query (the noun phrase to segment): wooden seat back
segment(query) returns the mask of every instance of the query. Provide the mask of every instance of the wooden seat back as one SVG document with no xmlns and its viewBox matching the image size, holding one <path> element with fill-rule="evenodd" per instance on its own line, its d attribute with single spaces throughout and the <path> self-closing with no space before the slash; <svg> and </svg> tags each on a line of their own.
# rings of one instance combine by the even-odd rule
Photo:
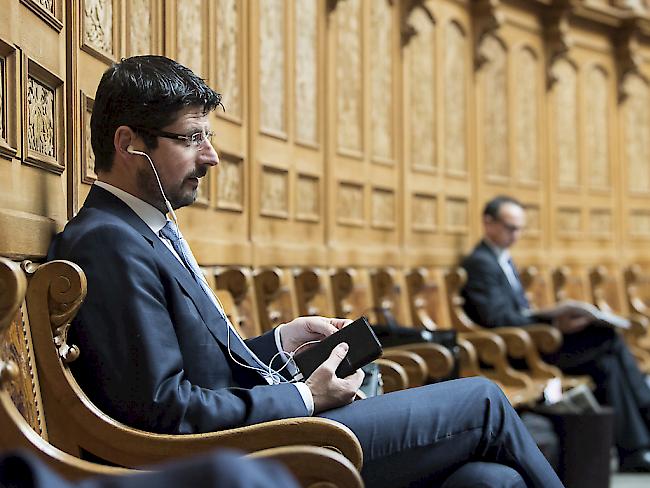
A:
<svg viewBox="0 0 650 488">
<path fill-rule="evenodd" d="M 554 302 L 551 281 L 548 271 L 538 266 L 529 265 L 524 267 L 520 271 L 520 277 L 523 289 L 525 290 L 526 296 L 532 309 L 540 309 L 552 306 Z"/>
<path fill-rule="evenodd" d="M 371 322 L 374 320 L 374 316 L 370 316 L 372 311 L 372 306 L 367 275 L 359 270 L 347 267 L 342 268 L 334 268 L 329 271 L 331 283 L 332 297 L 334 309 L 336 316 L 346 318 L 354 318 L 364 315 L 368 315 Z"/>
<path fill-rule="evenodd" d="M 590 302 L 590 293 L 588 289 L 586 281 L 583 277 L 581 271 L 575 267 L 565 266 L 561 266 L 552 271 L 553 292 L 555 301 L 558 302 L 569 299 L 584 301 Z"/>
<path fill-rule="evenodd" d="M 67 479 L 76 480 L 94 475 L 119 474 L 130 472 L 128 470 L 100 465 L 81 460 L 61 451 L 48 443 L 47 427 L 42 406 L 38 373 L 35 363 L 28 320 L 25 311 L 26 278 L 18 264 L 4 258 L 0 258 L 0 450 L 24 449 L 38 457 L 47 465 Z"/>
<path fill-rule="evenodd" d="M 379 324 L 386 325 L 386 316 L 380 311 L 384 310 L 391 314 L 397 322 L 399 324 L 406 327 L 411 327 L 413 323 L 404 301 L 406 293 L 402 274 L 392 267 L 386 267 L 384 268 L 375 268 L 369 270 L 372 305 L 376 312 L 376 319 Z"/>
<path fill-rule="evenodd" d="M 296 296 L 297 309 L 300 316 L 316 315 L 327 316 L 336 316 L 332 301 L 332 294 L 329 285 L 329 280 L 327 279 L 323 270 L 318 268 L 297 268 L 292 271 L 294 279 L 294 284 Z"/>
<path fill-rule="evenodd" d="M 279 268 L 261 268 L 253 272 L 253 278 L 259 321 L 262 331 L 268 331 L 280 324 L 291 320 L 297 316 L 297 307 L 295 301 L 295 294 L 292 289 L 291 277 Z"/>
<path fill-rule="evenodd" d="M 643 274 L 642 268 L 638 264 L 634 264 L 627 267 L 623 270 L 623 276 L 625 293 L 625 297 L 630 311 L 646 317 L 650 318 L 650 308 L 643 299 L 639 291 L 640 284 L 647 280 Z"/>
<path fill-rule="evenodd" d="M 445 273 L 445 284 L 447 291 L 447 301 L 451 322 L 454 328 L 460 331 L 476 331 L 482 329 L 468 317 L 463 308 L 465 300 L 461 295 L 461 291 L 467 280 L 467 272 L 461 267 L 453 267 Z"/>
<path fill-rule="evenodd" d="M 240 267 L 218 267 L 213 269 L 214 284 L 216 291 L 222 290 L 227 293 L 231 298 L 233 302 L 232 314 L 236 314 L 236 318 L 233 324 L 244 338 L 256 337 L 262 333 L 262 327 L 259 321 L 259 316 L 255 297 L 252 273 L 248 268 Z"/>
</svg>

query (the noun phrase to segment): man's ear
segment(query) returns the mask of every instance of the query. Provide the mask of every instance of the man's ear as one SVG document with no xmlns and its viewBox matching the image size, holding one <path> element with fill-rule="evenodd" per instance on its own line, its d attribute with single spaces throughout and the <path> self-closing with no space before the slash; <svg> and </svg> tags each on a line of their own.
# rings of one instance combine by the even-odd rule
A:
<svg viewBox="0 0 650 488">
<path fill-rule="evenodd" d="M 123 157 L 128 157 L 131 153 L 128 148 L 133 149 L 134 144 L 137 138 L 137 136 L 133 130 L 129 127 L 124 125 L 118 127 L 115 132 L 114 137 L 114 148 L 116 153 Z"/>
</svg>

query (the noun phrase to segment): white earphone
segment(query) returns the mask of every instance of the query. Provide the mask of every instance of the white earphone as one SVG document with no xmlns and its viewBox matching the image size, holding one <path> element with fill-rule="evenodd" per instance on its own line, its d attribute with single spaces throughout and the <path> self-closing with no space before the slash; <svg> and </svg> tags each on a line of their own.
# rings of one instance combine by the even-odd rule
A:
<svg viewBox="0 0 650 488">
<path fill-rule="evenodd" d="M 320 341 L 311 341 L 304 344 L 291 353 L 285 353 L 288 357 L 283 366 L 277 370 L 273 370 L 272 365 L 276 357 L 283 354 L 280 352 L 276 353 L 271 359 L 266 370 L 250 366 L 242 363 L 233 357 L 230 346 L 230 341 L 231 327 L 227 325 L 227 350 L 230 357 L 234 362 L 245 368 L 254 370 L 259 372 L 265 377 L 270 377 L 274 384 L 288 382 L 279 373 L 282 369 L 286 368 L 289 363 L 293 361 L 293 357 L 298 350 L 304 346 Z M 134 149 L 131 144 L 126 148 L 126 152 L 130 154 L 142 156 L 146 158 L 150 164 L 156 178 L 158 186 L 163 197 L 166 206 L 171 215 L 174 222 L 178 229 L 178 224 L 175 212 L 166 196 L 156 169 L 150 156 L 145 152 Z M 199 276 L 205 283 L 215 299 L 220 305 L 220 301 L 205 279 L 203 275 Z M 221 309 L 220 311 L 227 322 L 228 319 Z"/>
<path fill-rule="evenodd" d="M 130 154 L 143 156 L 147 159 L 150 164 L 156 178 L 158 186 L 162 196 L 163 196 L 164 202 L 175 224 L 178 226 L 178 223 L 176 215 L 163 189 L 159 176 L 155 167 L 152 160 L 147 153 L 134 149 L 132 145 L 130 145 L 126 148 L 126 152 Z"/>
</svg>

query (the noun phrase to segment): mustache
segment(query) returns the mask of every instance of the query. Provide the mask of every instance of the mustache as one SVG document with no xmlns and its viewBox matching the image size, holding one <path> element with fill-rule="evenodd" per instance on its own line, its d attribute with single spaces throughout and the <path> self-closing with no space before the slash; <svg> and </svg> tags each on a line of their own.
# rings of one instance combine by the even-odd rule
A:
<svg viewBox="0 0 650 488">
<path fill-rule="evenodd" d="M 196 169 L 189 173 L 186 177 L 186 179 L 195 178 L 202 178 L 207 174 L 208 168 L 206 167 L 201 167 Z"/>
</svg>

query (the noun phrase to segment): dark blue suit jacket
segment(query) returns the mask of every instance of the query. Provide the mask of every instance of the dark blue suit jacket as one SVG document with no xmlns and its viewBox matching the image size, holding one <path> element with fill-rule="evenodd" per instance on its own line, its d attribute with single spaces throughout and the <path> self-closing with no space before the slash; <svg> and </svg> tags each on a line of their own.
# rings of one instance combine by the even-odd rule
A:
<svg viewBox="0 0 650 488">
<path fill-rule="evenodd" d="M 467 271 L 467 282 L 461 293 L 465 300 L 464 309 L 466 313 L 474 322 L 485 327 L 514 326 L 521 326 L 540 322 L 522 313 L 515 293 L 500 265 L 495 254 L 485 242 L 481 241 L 474 249 L 471 254 L 462 261 L 461 266 Z"/>
<path fill-rule="evenodd" d="M 213 431 L 282 418 L 308 415 L 307 409 L 297 389 L 291 384 L 268 385 L 258 372 L 241 367 L 230 358 L 226 347 L 228 326 L 210 300 L 188 271 L 142 220 L 122 201 L 107 191 L 94 186 L 81 210 L 55 239 L 50 248 L 48 259 L 67 259 L 81 266 L 88 280 L 88 294 L 71 328 L 71 339 L 81 350 L 80 358 L 71 365 L 75 376 L 91 400 L 109 415 L 129 425 L 150 431 L 166 433 L 189 433 Z M 266 364 L 277 351 L 272 331 L 246 343 Z M 238 361 L 256 366 L 249 353 L 231 336 L 231 351 Z"/>
</svg>

